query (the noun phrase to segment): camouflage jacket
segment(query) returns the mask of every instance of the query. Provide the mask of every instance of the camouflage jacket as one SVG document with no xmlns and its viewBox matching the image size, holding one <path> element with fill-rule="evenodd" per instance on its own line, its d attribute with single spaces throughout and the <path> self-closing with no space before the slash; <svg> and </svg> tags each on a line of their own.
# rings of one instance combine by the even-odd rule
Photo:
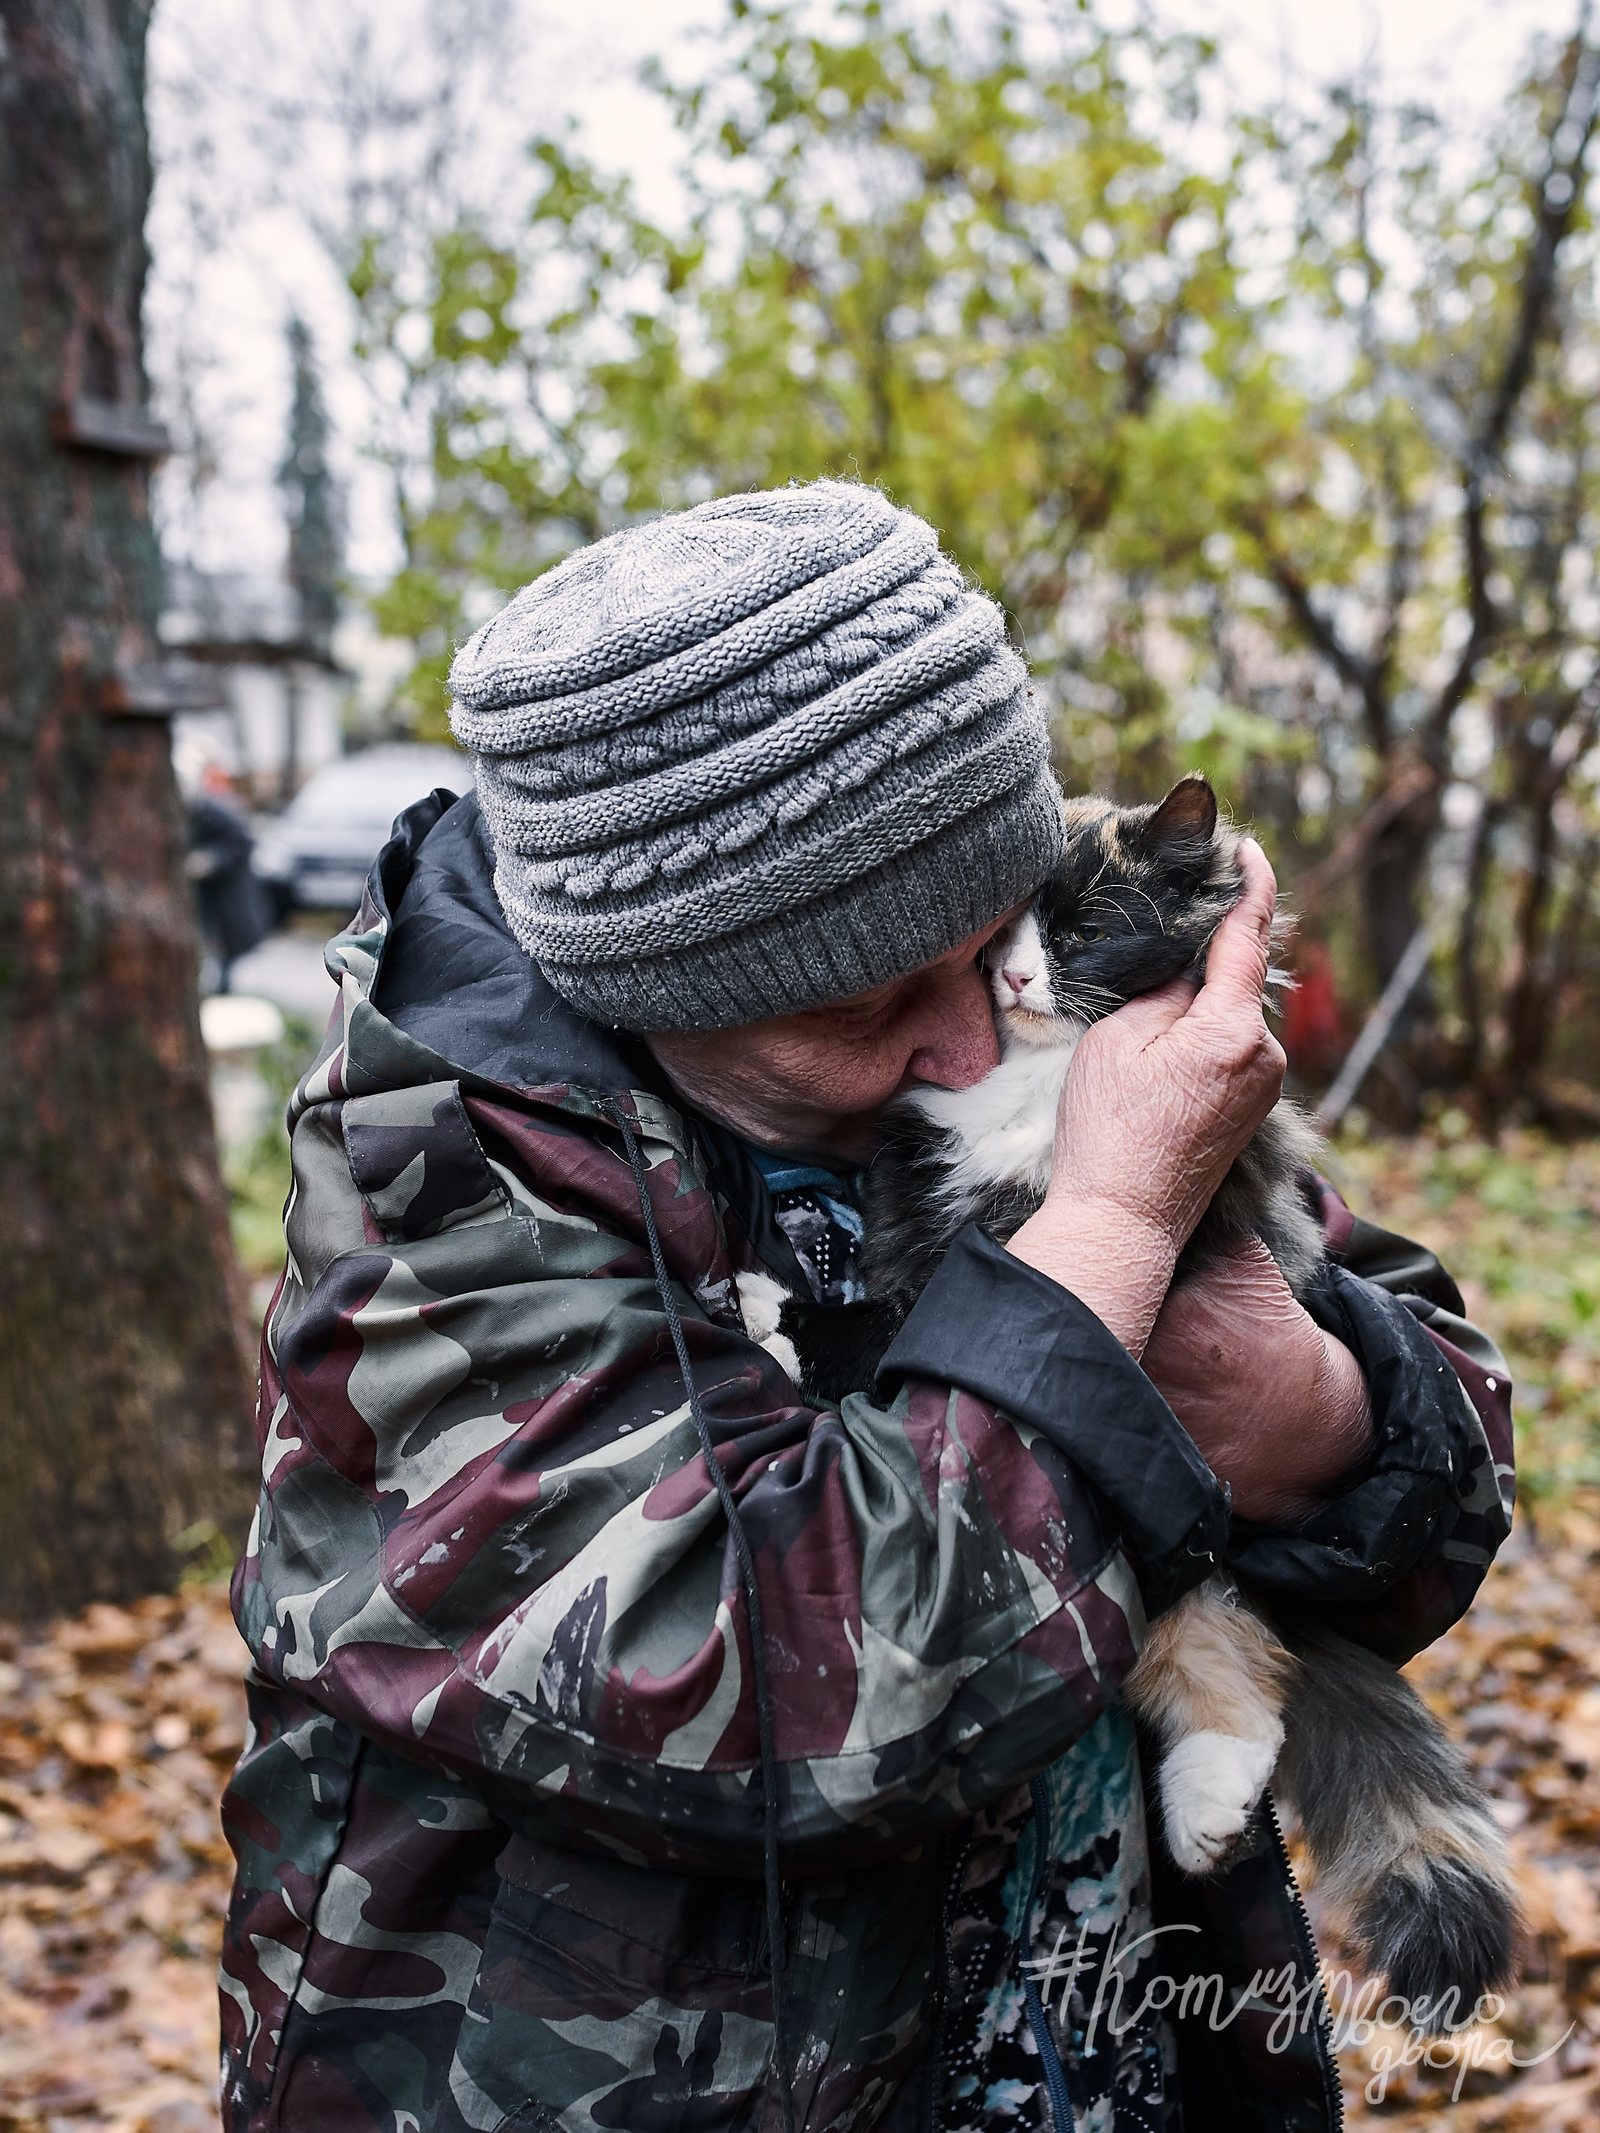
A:
<svg viewBox="0 0 1600 2133">
<path fill-rule="evenodd" d="M 741 1328 L 731 1277 L 738 1266 L 794 1267 L 747 1149 L 666 1097 L 646 1057 L 555 1001 L 501 924 L 476 803 L 435 795 L 400 818 L 353 925 L 328 948 L 341 999 L 321 1055 L 294 1096 L 286 1268 L 264 1327 L 259 1421 L 264 1483 L 234 1602 L 250 1655 L 251 1734 L 224 1806 L 238 1868 L 221 1974 L 224 2120 L 231 2133 L 782 2128 L 904 2129 L 935 2124 L 945 1899 L 973 1824 L 1092 1724 L 1135 1659 L 1146 1615 L 1228 1553 L 1258 1583 L 1402 1656 L 1462 1611 L 1509 1525 L 1509 1413 L 1504 1369 L 1429 1256 L 1329 1208 L 1336 1257 L 1326 1310 L 1365 1361 L 1378 1426 L 1375 1452 L 1323 1514 L 1291 1535 L 1242 1526 L 1153 1385 L 1075 1298 L 969 1231 L 908 1320 L 875 1396 L 816 1413 Z M 1250 2012 L 1221 2031 L 1179 2032 L 1187 2127 L 1323 2130 L 1338 2108 L 1316 2023 L 1285 2051 Z M 1309 1977 L 1310 1947 L 1276 1838 L 1268 1831 L 1227 1874 L 1160 1894 L 1166 1916 L 1196 1925 L 1184 1962 L 1242 1985 L 1256 1969 Z M 766 1922 L 784 1921 L 777 2002 Z"/>
</svg>

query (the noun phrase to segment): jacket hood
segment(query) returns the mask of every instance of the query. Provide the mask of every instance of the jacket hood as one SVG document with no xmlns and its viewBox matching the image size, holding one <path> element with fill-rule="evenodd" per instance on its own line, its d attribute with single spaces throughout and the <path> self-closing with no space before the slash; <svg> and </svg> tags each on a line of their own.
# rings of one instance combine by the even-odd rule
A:
<svg viewBox="0 0 1600 2133">
<path fill-rule="evenodd" d="M 526 1089 L 575 1082 L 605 1093 L 655 1084 L 660 1077 L 641 1041 L 584 1017 L 557 995 L 506 926 L 493 888 L 493 855 L 476 796 L 459 797 L 440 787 L 399 814 L 372 868 L 358 917 L 325 948 L 325 964 L 341 990 L 345 1063 L 339 1094 L 449 1077 Z"/>
<path fill-rule="evenodd" d="M 804 1282 L 791 1245 L 775 1216 L 765 1179 L 747 1142 L 672 1091 L 642 1039 L 587 1018 L 558 995 L 510 932 L 495 895 L 493 851 L 477 800 L 439 788 L 403 811 L 374 863 L 356 920 L 326 945 L 325 962 L 342 995 L 318 1060 L 302 1082 L 290 1113 L 327 1100 L 441 1081 L 519 1092 L 575 1088 L 593 1093 L 597 1118 L 605 1119 L 606 1097 L 647 1093 L 679 1115 L 700 1145 L 761 1260 L 795 1284 Z"/>
</svg>

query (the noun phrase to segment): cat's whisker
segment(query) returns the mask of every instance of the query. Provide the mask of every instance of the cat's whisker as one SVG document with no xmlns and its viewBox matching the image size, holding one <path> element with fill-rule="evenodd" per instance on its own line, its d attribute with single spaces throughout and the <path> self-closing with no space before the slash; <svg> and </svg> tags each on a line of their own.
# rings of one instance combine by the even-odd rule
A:
<svg viewBox="0 0 1600 2133">
<path fill-rule="evenodd" d="M 1126 1003 L 1121 997 L 1103 988 L 1076 987 L 1068 985 L 1064 1003 L 1068 1015 L 1076 1015 L 1081 1019 L 1098 1019 L 1101 1015 L 1113 1013 Z"/>
<path fill-rule="evenodd" d="M 1106 891 L 1094 896 L 1086 896 L 1079 901 L 1082 914 L 1087 915 L 1097 910 L 1110 910 L 1133 931 L 1133 922 L 1129 915 L 1115 899 L 1115 891 Z"/>
<path fill-rule="evenodd" d="M 1142 890 L 1135 884 L 1129 882 L 1119 885 L 1130 893 L 1139 896 L 1148 904 L 1160 930 L 1164 936 L 1169 932 L 1159 907 L 1146 891 Z"/>
</svg>

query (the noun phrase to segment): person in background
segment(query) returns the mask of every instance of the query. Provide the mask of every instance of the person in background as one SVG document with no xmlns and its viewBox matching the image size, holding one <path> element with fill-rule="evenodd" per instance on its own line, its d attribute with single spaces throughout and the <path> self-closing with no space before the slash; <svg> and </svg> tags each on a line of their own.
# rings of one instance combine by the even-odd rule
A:
<svg viewBox="0 0 1600 2133">
<path fill-rule="evenodd" d="M 195 771 L 185 797 L 188 840 L 186 871 L 192 884 L 203 951 L 211 964 L 203 989 L 222 994 L 230 990 L 232 962 L 257 945 L 272 929 L 270 901 L 253 868 L 254 837 L 235 796 L 232 781 L 218 762 L 207 759 Z"/>
<path fill-rule="evenodd" d="M 1332 957 L 1326 942 L 1314 935 L 1303 935 L 1295 941 L 1293 955 L 1295 983 L 1284 998 L 1281 1037 L 1291 1072 L 1314 1085 L 1326 1084 L 1336 1073 L 1349 1043 L 1347 1020 L 1339 996 Z"/>
</svg>

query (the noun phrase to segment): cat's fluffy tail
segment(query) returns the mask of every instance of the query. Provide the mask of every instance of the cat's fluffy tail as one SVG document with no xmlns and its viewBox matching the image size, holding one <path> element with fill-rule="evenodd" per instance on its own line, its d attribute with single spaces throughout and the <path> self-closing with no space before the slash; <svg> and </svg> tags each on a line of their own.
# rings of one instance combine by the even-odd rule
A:
<svg viewBox="0 0 1600 2133">
<path fill-rule="evenodd" d="M 1286 1740 L 1277 1778 L 1296 1810 L 1317 1872 L 1319 1889 L 1366 1964 L 1410 2010 L 1415 2027 L 1431 2033 L 1462 2023 L 1482 1995 L 1504 1985 L 1513 1973 L 1520 1930 L 1511 1866 L 1499 1827 L 1458 1749 L 1402 1677 L 1376 1656 L 1339 1638 L 1310 1635 L 1286 1640 L 1301 1661 L 1286 1713 Z"/>
</svg>

